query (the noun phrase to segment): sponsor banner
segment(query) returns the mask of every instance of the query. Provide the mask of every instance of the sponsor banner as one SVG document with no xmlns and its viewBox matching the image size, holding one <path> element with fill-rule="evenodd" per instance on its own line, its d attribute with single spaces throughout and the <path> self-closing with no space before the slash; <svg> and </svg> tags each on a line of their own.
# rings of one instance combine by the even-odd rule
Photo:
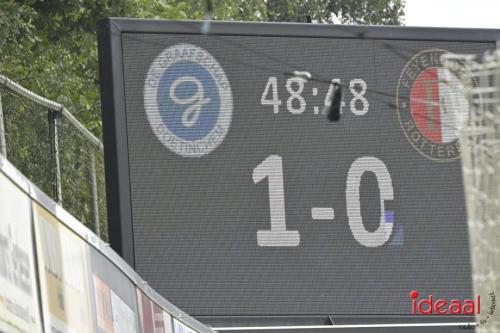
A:
<svg viewBox="0 0 500 333">
<path fill-rule="evenodd" d="M 164 312 L 160 306 L 153 302 L 152 303 L 153 315 L 154 333 L 162 333 L 166 332 L 168 326 L 170 328 L 169 332 L 171 332 L 171 318 L 169 321 L 168 316 L 166 321 L 165 310 Z"/>
<path fill-rule="evenodd" d="M 194 330 L 177 320 L 175 318 L 173 321 L 174 331 L 174 333 L 196 333 L 198 332 Z"/>
<path fill-rule="evenodd" d="M 108 259 L 95 249 L 91 247 L 89 249 L 90 256 L 91 270 L 90 274 L 92 283 L 92 298 L 95 304 L 94 311 L 96 330 L 100 333 L 134 333 L 139 332 L 137 316 L 137 303 L 135 291 L 135 287 L 125 274 L 121 271 Z"/>
<path fill-rule="evenodd" d="M 114 319 L 113 324 L 115 333 L 130 333 L 137 332 L 137 328 L 136 313 L 111 289 L 111 300 L 113 316 Z"/>
<path fill-rule="evenodd" d="M 24 193 L 2 173 L 0 173 L 0 294 L 0 332 L 41 332 L 41 327 L 36 278 L 34 263 L 31 215 L 31 199 Z"/>
<path fill-rule="evenodd" d="M 171 324 L 171 317 L 167 312 L 163 311 L 161 307 L 155 303 L 141 291 L 142 290 L 137 289 L 137 294 L 139 313 L 140 325 L 141 329 L 141 333 L 172 333 Z"/>
<path fill-rule="evenodd" d="M 105 282 L 95 275 L 93 275 L 94 291 L 96 306 L 96 311 L 98 331 L 99 333 L 138 332 L 135 328 L 136 324 L 135 315 L 134 311 L 118 296 L 110 288 Z"/>
<path fill-rule="evenodd" d="M 96 276 L 94 275 L 93 277 L 95 304 L 97 324 L 100 332 L 109 333 L 114 333 L 113 316 L 112 306 L 111 299 L 111 291 L 108 285 Z"/>
<path fill-rule="evenodd" d="M 141 333 L 154 333 L 154 326 L 152 302 L 141 290 L 137 289 L 137 294 L 139 314 Z"/>
<path fill-rule="evenodd" d="M 88 260 L 86 243 L 74 233 L 38 204 L 33 203 L 34 213 L 36 242 L 41 293 L 43 301 L 43 311 L 46 332 L 65 332 L 72 333 L 93 332 L 88 276 Z"/>
<path fill-rule="evenodd" d="M 165 311 L 163 311 L 164 328 L 164 332 L 162 333 L 173 333 L 173 329 L 172 325 L 173 323 L 171 315 Z"/>
</svg>

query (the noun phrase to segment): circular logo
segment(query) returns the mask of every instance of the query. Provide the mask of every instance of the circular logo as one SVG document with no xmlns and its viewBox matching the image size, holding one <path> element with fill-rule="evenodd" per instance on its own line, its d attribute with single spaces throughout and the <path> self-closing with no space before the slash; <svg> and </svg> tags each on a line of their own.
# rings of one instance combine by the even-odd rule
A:
<svg viewBox="0 0 500 333">
<path fill-rule="evenodd" d="M 456 159 L 460 156 L 460 149 L 458 139 L 459 133 L 468 114 L 469 106 L 465 93 L 465 87 L 471 79 L 465 65 L 459 65 L 444 67 L 442 57 L 447 51 L 439 49 L 424 50 L 417 54 L 408 62 L 400 76 L 397 89 L 397 108 L 401 126 L 408 140 L 416 150 L 426 157 L 438 161 L 450 161 Z"/>
<path fill-rule="evenodd" d="M 166 49 L 160 53 L 150 66 L 145 83 L 144 92 L 144 105 L 148 120 L 155 134 L 161 143 L 173 152 L 186 157 L 200 157 L 210 153 L 221 144 L 230 127 L 233 105 L 231 89 L 227 78 L 222 68 L 212 55 L 200 47 L 185 43 L 175 45 Z"/>
</svg>

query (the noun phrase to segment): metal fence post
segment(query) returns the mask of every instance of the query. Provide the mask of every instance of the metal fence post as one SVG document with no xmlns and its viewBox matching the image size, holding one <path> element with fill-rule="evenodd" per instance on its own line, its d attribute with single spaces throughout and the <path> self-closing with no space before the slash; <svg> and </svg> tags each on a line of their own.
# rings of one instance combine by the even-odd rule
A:
<svg viewBox="0 0 500 333">
<path fill-rule="evenodd" d="M 0 95 L 0 154 L 1 154 L 5 157 L 7 156 L 6 147 L 5 132 L 4 121 L 2 104 L 1 92 Z"/>
<path fill-rule="evenodd" d="M 100 226 L 99 215 L 98 192 L 98 186 L 97 181 L 96 164 L 95 151 L 93 146 L 89 144 L 91 152 L 91 178 L 92 200 L 92 206 L 93 214 L 94 230 L 98 237 L 100 237 Z"/>
<path fill-rule="evenodd" d="M 59 145 L 59 134 L 58 127 L 60 111 L 48 110 L 48 117 L 50 148 L 51 167 L 52 173 L 53 183 L 52 181 L 53 189 L 53 196 L 57 203 L 62 205 L 62 199 L 61 176 L 60 164 Z"/>
<path fill-rule="evenodd" d="M 38 95 L 0 74 L 0 88 L 4 87 L 15 93 L 14 96 L 22 97 L 48 109 L 47 118 L 48 127 L 49 151 L 44 153 L 43 161 L 47 166 L 51 183 L 47 185 L 49 194 L 59 205 L 63 205 L 63 195 L 65 198 L 66 207 L 72 214 L 85 216 L 86 221 L 89 214 L 88 207 L 92 210 L 90 220 L 95 233 L 100 236 L 100 223 L 106 223 L 106 215 L 101 216 L 99 204 L 105 199 L 105 193 L 101 192 L 101 176 L 102 170 L 100 156 L 103 152 L 102 142 L 82 124 L 62 105 Z M 71 152 L 66 155 L 64 151 L 59 151 L 66 148 L 66 144 L 60 146 L 59 136 L 62 135 L 69 140 L 68 145 L 76 144 L 70 135 L 74 129 L 89 144 L 90 156 L 86 155 L 74 156 Z M 67 181 L 66 167 L 62 170 L 61 158 L 63 163 L 73 163 L 70 158 L 78 158 L 74 167 L 78 171 L 73 176 L 78 177 L 77 183 L 83 181 L 89 187 L 77 194 L 78 198 L 72 198 L 73 191 L 77 190 L 72 183 Z M 3 122 L 4 117 L 11 114 L 3 114 L 2 105 L 2 98 L 0 94 L 0 155 L 7 155 L 5 126 L 11 124 Z M 42 186 L 47 183 L 46 174 L 41 175 L 32 173 L 32 181 Z M 85 159 L 85 171 L 79 172 L 82 160 Z M 81 198 L 85 201 L 83 205 L 78 205 Z M 15 156 L 18 150 L 8 153 Z M 62 191 L 64 181 L 65 190 L 64 195 Z M 62 127 L 61 121 L 64 121 L 64 127 Z M 66 128 L 66 124 L 71 125 Z M 38 154 L 35 158 L 39 158 Z"/>
</svg>

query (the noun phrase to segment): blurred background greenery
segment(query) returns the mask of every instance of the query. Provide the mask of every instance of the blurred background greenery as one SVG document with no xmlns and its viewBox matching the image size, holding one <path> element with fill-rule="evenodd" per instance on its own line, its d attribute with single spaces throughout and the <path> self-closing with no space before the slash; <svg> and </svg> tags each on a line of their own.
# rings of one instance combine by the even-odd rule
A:
<svg viewBox="0 0 500 333">
<path fill-rule="evenodd" d="M 58 0 L 18 1 L 0 0 L 0 72 L 38 94 L 63 104 L 90 130 L 100 138 L 102 130 L 100 108 L 96 30 L 96 21 L 104 16 L 175 19 L 203 19 L 206 6 L 205 1 L 195 0 L 178 1 L 164 0 Z M 296 22 L 305 21 L 305 16 L 309 14 L 316 23 L 331 23 L 334 15 L 344 24 L 401 24 L 403 20 L 403 0 L 307 0 L 300 1 L 274 0 L 213 0 L 213 18 L 217 20 L 254 21 L 283 21 Z"/>
<path fill-rule="evenodd" d="M 0 0 L 0 74 L 7 76 L 33 92 L 62 104 L 100 140 L 102 133 L 96 29 L 97 20 L 105 16 L 172 19 L 204 19 L 208 2 L 201 0 L 31 0 L 22 1 Z M 404 0 L 306 0 L 298 1 L 276 0 L 212 0 L 214 20 L 241 21 L 306 22 L 306 15 L 315 23 L 398 25 L 404 23 Z M 3 89 L 0 93 L 2 97 L 7 140 L 7 157 L 29 178 L 50 195 L 53 178 L 50 157 L 50 135 L 47 125 L 47 109 Z M 69 125 L 61 121 L 59 142 L 61 154 L 61 165 L 63 196 L 63 206 L 85 224 L 92 228 L 93 215 L 90 176 L 91 149 L 82 137 L 73 131 Z M 100 228 L 103 238 L 107 239 L 103 160 L 101 151 L 96 155 L 98 180 Z"/>
</svg>

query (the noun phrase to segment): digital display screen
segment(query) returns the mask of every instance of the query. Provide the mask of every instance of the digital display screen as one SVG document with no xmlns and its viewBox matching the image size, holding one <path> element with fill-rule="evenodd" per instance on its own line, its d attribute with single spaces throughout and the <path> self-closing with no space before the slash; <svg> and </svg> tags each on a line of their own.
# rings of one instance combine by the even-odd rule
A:
<svg viewBox="0 0 500 333">
<path fill-rule="evenodd" d="M 337 38 L 337 26 L 319 27 L 322 33 L 315 36 L 315 27 L 302 25 L 211 23 L 215 33 L 200 34 L 200 22 L 154 22 L 154 28 L 124 29 L 119 36 L 119 64 L 103 72 L 122 70 L 122 81 L 114 79 L 123 96 L 122 107 L 104 108 L 105 146 L 116 144 L 123 165 L 109 166 L 115 161 L 107 156 L 108 177 L 120 183 L 119 201 L 129 203 L 130 225 L 125 225 L 118 216 L 110 216 L 111 230 L 122 222 L 119 238 L 131 255 L 136 271 L 160 294 L 191 315 L 407 315 L 412 313 L 410 291 L 437 297 L 462 299 L 472 297 L 471 270 L 458 134 L 468 110 L 466 94 L 469 83 L 466 73 L 443 66 L 444 53 L 479 54 L 494 47 L 494 40 L 462 41 L 463 32 L 443 29 L 415 31 L 410 28 L 379 29 L 376 39 L 360 33 L 372 27 L 344 28 Z M 339 122 L 330 122 L 322 112 L 334 92 L 333 79 L 343 85 L 342 114 Z M 111 141 L 106 118 L 121 117 L 125 135 Z M 392 31 L 403 37 L 406 30 L 411 38 L 393 37 Z M 141 27 L 141 21 L 134 21 L 132 27 Z"/>
</svg>

